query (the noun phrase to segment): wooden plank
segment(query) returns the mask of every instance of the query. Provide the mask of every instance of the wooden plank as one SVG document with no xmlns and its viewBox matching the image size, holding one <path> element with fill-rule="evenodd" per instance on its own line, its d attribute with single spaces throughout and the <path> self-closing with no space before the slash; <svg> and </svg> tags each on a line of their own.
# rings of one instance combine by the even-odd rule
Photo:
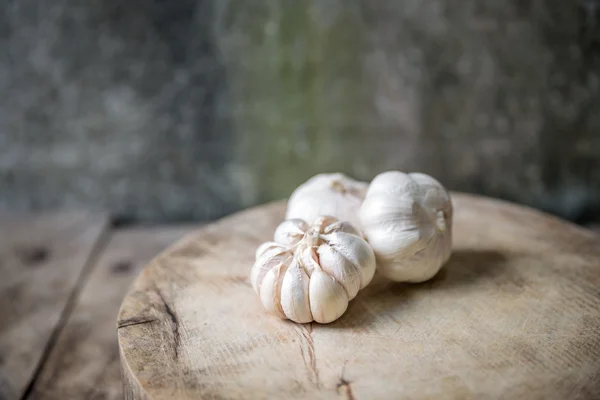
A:
<svg viewBox="0 0 600 400">
<path fill-rule="evenodd" d="M 62 315 L 87 263 L 107 226 L 107 216 L 80 212 L 68 212 L 33 216 L 0 216 L 0 399 L 16 399 L 23 395 L 56 331 Z"/>
<path fill-rule="evenodd" d="M 393 283 L 378 276 L 352 300 L 344 316 L 330 324 L 296 324 L 267 314 L 247 280 L 258 244 L 271 238 L 285 211 L 283 202 L 250 209 L 214 223 L 155 258 L 136 281 L 120 309 L 118 335 L 128 398 L 161 400 L 204 399 L 335 399 L 340 398 L 355 399 L 600 399 L 600 237 L 590 231 L 527 208 L 480 197 L 454 194 L 453 255 L 437 276 L 429 282 L 418 284 Z"/>
<path fill-rule="evenodd" d="M 100 256 L 81 292 L 73 310 L 35 384 L 30 399 L 122 399 L 122 386 L 115 323 L 120 304 L 128 288 L 142 266 L 170 244 L 192 230 L 191 226 L 186 227 L 134 228 L 114 231 L 105 249 Z"/>
</svg>

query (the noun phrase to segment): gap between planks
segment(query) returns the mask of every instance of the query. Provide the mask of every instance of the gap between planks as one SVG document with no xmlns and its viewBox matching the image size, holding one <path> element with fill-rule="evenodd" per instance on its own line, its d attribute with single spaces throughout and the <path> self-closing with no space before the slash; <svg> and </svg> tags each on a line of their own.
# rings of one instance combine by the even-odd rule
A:
<svg viewBox="0 0 600 400">
<path fill-rule="evenodd" d="M 0 282 L 0 398 L 10 400 L 22 398 L 48 347 L 50 339 L 60 323 L 62 315 L 84 269 L 99 239 L 108 227 L 108 217 L 104 214 L 81 211 L 59 212 L 30 215 L 14 214 L 0 214 L 0 274 L 4 277 Z"/>
<path fill-rule="evenodd" d="M 116 322 L 118 309 L 124 296 L 140 270 L 144 266 L 159 253 L 185 235 L 197 229 L 201 225 L 187 226 L 131 227 L 112 230 L 104 245 L 92 260 L 93 264 L 84 279 L 45 361 L 32 386 L 28 399 L 40 399 L 89 398 L 116 399 L 122 398 L 122 383 L 118 353 Z"/>
<path fill-rule="evenodd" d="M 112 232 L 110 223 L 105 223 L 104 227 L 92 249 L 76 282 L 76 284 L 68 299 L 57 324 L 51 334 L 36 368 L 21 398 L 23 400 L 29 398 L 42 371 L 44 366 L 50 355 L 77 302 L 80 293 L 102 253 L 109 241 Z"/>
</svg>

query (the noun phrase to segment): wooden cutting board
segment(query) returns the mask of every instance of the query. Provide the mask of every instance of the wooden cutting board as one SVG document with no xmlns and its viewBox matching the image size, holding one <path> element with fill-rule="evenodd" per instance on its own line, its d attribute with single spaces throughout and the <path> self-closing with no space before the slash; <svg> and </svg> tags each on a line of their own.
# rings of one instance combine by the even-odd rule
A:
<svg viewBox="0 0 600 400">
<path fill-rule="evenodd" d="M 301 325 L 266 314 L 247 280 L 257 245 L 269 239 L 284 214 L 285 202 L 274 203 L 244 211 L 209 225 L 163 253 L 145 268 L 124 300 L 118 318 L 118 334 L 127 398 L 146 399 L 286 399 L 297 398 L 396 399 L 487 398 L 520 399 L 600 399 L 600 236 L 550 216 L 509 203 L 455 193 L 454 253 L 449 262 L 433 280 L 422 284 L 393 283 L 379 276 L 351 302 L 347 311 L 339 320 L 328 325 L 310 324 Z"/>
</svg>

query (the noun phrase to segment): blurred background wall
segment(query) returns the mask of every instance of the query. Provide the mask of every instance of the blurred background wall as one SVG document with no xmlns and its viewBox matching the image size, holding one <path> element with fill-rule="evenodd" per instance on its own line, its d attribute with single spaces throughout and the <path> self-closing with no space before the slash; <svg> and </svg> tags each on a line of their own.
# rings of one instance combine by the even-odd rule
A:
<svg viewBox="0 0 600 400">
<path fill-rule="evenodd" d="M 531 205 L 579 221 L 600 212 L 600 4 L 597 0 L 403 0 L 0 0 L 0 210 L 19 211 L 66 208 L 106 209 L 122 220 L 152 222 L 215 218 L 244 207 L 287 196 L 299 183 L 318 172 L 341 171 L 365 180 L 388 168 L 432 174 L 451 189 L 481 193 Z"/>
</svg>

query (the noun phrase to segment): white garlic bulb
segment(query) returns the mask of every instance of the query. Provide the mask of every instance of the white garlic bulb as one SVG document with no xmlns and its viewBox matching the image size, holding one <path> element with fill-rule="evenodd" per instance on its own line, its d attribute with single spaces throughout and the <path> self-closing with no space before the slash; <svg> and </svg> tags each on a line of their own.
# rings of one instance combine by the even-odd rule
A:
<svg viewBox="0 0 600 400">
<path fill-rule="evenodd" d="M 256 260 L 251 273 L 251 282 L 263 305 L 267 310 L 281 317 L 300 323 L 315 321 L 321 323 L 329 323 L 340 317 L 346 311 L 349 301 L 372 280 L 376 265 L 374 252 L 352 225 L 329 216 L 321 216 L 310 226 L 301 219 L 285 220 L 276 230 L 274 237 L 275 241 L 265 243 L 256 250 Z"/>
<path fill-rule="evenodd" d="M 450 195 L 440 183 L 430 176 L 419 173 L 406 174 L 395 170 L 377 175 L 372 182 L 360 210 L 360 219 L 365 236 L 375 252 L 379 273 L 395 281 L 422 282 L 433 277 L 450 257 L 452 245 L 452 236 L 451 232 L 453 211 Z"/>
<path fill-rule="evenodd" d="M 286 219 L 300 219 L 306 221 L 314 221 L 319 215 L 329 215 L 352 224 L 361 233 L 358 211 L 368 189 L 367 183 L 354 180 L 340 173 L 331 173 L 329 174 L 319 174 L 311 178 L 296 189 L 289 198 L 286 214 Z"/>
</svg>

